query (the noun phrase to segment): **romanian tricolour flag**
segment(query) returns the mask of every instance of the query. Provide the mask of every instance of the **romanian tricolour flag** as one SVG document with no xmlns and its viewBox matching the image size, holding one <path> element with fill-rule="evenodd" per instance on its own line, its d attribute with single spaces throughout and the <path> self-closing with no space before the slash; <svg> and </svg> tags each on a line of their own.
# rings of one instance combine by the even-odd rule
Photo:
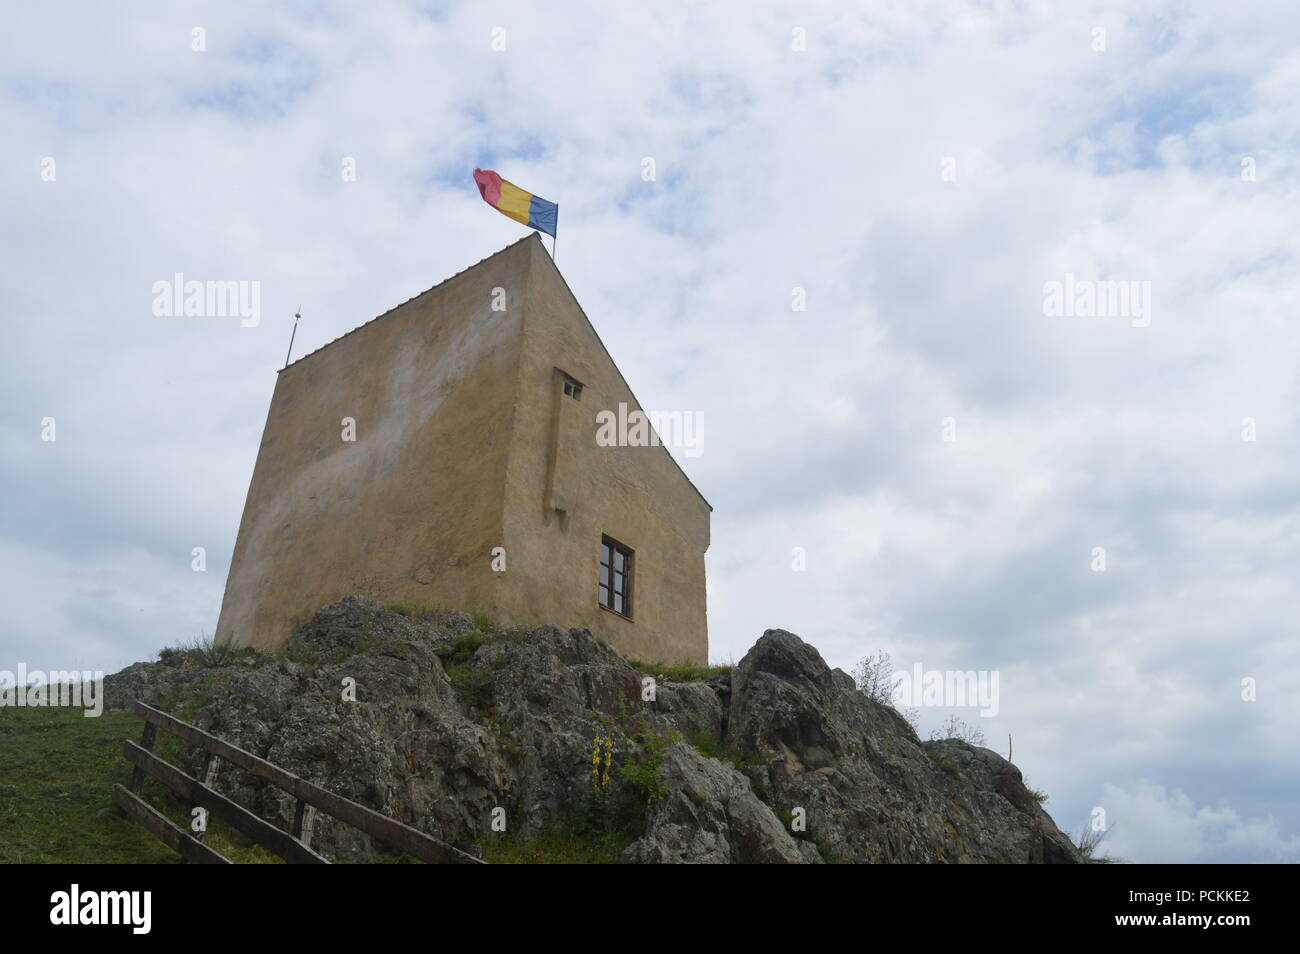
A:
<svg viewBox="0 0 1300 954">
<path fill-rule="evenodd" d="M 538 197 L 501 178 L 495 171 L 475 169 L 473 177 L 484 200 L 503 214 L 521 223 L 545 233 L 556 236 L 558 205 Z"/>
</svg>

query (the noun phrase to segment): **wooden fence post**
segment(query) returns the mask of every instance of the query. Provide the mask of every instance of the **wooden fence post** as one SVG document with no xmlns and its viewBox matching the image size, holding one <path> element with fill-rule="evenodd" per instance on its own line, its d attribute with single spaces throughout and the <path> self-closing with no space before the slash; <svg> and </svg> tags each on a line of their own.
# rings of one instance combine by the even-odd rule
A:
<svg viewBox="0 0 1300 954">
<path fill-rule="evenodd" d="M 218 756 L 212 752 L 206 752 L 205 754 L 201 776 L 202 783 L 207 787 L 215 790 L 215 784 L 218 766 Z"/>
<path fill-rule="evenodd" d="M 210 789 L 214 789 L 218 765 L 218 756 L 212 752 L 205 752 L 200 777 L 201 784 Z M 194 837 L 201 842 L 207 834 L 206 825 L 202 832 L 197 833 Z"/>
<path fill-rule="evenodd" d="M 142 748 L 148 751 L 152 751 L 157 735 L 157 726 L 154 722 L 146 720 L 140 744 Z M 131 792 L 136 795 L 140 794 L 145 776 L 145 770 L 137 765 L 133 771 L 131 783 Z"/>
<path fill-rule="evenodd" d="M 146 720 L 141 744 L 123 741 L 123 754 L 134 766 L 131 793 L 119 785 L 114 797 L 124 811 L 180 853 L 186 861 L 226 862 L 192 835 L 180 829 L 137 797 L 146 776 L 156 779 L 174 795 L 220 819 L 289 863 L 329 864 L 328 860 L 310 848 L 316 815 L 322 812 L 396 849 L 428 863 L 484 864 L 483 859 L 301 778 L 210 733 L 136 700 L 132 709 Z M 288 833 L 214 790 L 221 758 L 276 787 L 296 799 L 292 831 Z M 200 776 L 192 777 L 153 753 L 158 728 L 203 751 Z"/>
<path fill-rule="evenodd" d="M 316 812 L 316 808 L 299 798 L 296 803 L 295 815 L 292 834 L 307 847 L 310 847 L 312 828 Z"/>
</svg>

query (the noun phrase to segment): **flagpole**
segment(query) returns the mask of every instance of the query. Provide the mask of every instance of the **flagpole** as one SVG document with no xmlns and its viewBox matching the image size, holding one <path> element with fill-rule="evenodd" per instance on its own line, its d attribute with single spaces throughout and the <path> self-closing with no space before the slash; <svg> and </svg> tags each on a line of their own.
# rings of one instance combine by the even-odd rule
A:
<svg viewBox="0 0 1300 954">
<path fill-rule="evenodd" d="M 291 335 L 291 338 L 286 356 L 284 368 L 287 368 L 292 350 L 292 346 L 296 335 L 296 331 L 300 317 L 301 305 L 295 315 L 295 321 Z"/>
</svg>

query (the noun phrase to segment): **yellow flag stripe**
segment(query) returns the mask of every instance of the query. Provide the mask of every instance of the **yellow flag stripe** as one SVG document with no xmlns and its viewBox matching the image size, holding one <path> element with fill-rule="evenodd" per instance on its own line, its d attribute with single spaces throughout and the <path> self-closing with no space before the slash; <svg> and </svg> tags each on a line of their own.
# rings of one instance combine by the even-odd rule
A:
<svg viewBox="0 0 1300 954">
<path fill-rule="evenodd" d="M 511 218 L 525 225 L 529 224 L 531 202 L 533 198 L 532 194 L 521 189 L 509 182 L 503 180 L 501 184 L 501 191 L 496 207 L 499 211 Z"/>
</svg>

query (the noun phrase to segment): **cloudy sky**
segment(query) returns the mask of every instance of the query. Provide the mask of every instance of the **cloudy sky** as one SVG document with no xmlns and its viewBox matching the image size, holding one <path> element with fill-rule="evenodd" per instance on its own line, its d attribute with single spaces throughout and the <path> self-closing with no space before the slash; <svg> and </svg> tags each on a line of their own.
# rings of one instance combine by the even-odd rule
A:
<svg viewBox="0 0 1300 954">
<path fill-rule="evenodd" d="M 116 668 L 212 630 L 272 388 L 300 305 L 297 354 L 315 348 L 521 237 L 523 228 L 484 206 L 469 176 L 480 165 L 560 204 L 561 269 L 645 407 L 703 412 L 704 454 L 680 460 L 715 508 L 709 563 L 711 655 L 737 661 L 766 627 L 791 629 L 841 667 L 882 649 L 901 667 L 998 671 L 1002 698 L 995 719 L 959 711 L 1020 765 L 1066 830 L 1104 808 L 1114 855 L 1147 862 L 1300 861 L 1300 649 L 1300 453 L 1295 280 L 1300 21 L 1290 3 L 877 3 L 729 7 L 470 3 L 12 5 L 0 41 L 0 251 L 5 344 L 0 353 L 2 668 Z M 190 278 L 260 282 L 261 321 L 155 317 L 152 285 L 179 272 Z M 1067 277 L 1149 291 L 1149 309 L 1102 316 L 1047 314 L 1045 287 Z M 207 572 L 191 570 L 193 547 L 207 548 Z M 922 711 L 923 734 L 948 711 Z"/>
</svg>

